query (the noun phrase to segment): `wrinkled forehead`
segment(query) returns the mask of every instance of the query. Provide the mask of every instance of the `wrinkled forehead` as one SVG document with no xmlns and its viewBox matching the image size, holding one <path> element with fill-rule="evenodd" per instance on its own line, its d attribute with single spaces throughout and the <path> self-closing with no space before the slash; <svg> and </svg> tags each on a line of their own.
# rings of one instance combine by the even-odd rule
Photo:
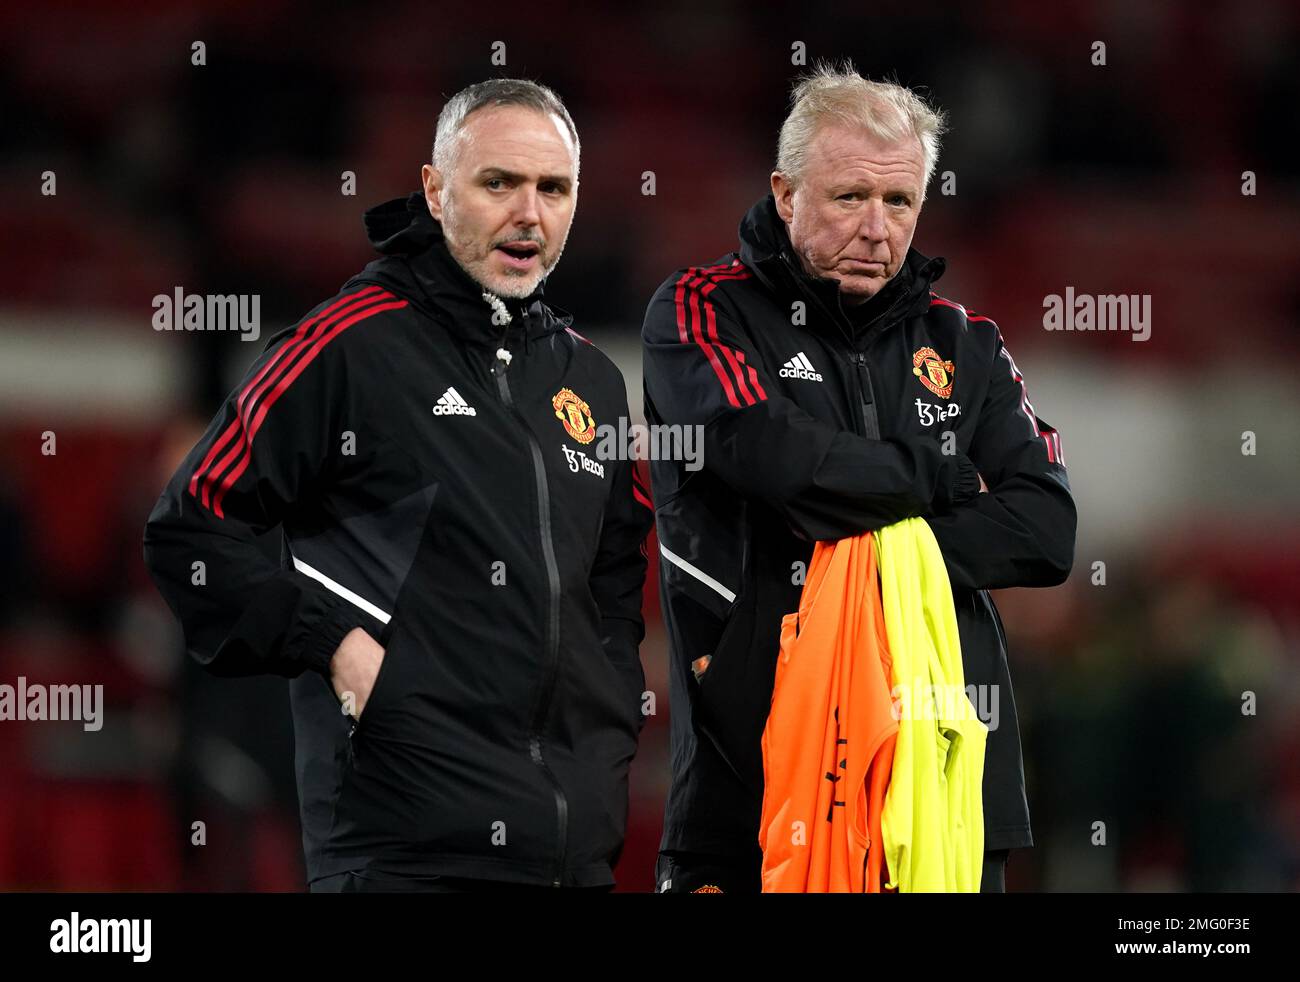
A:
<svg viewBox="0 0 1300 982">
<path fill-rule="evenodd" d="M 911 133 L 895 138 L 881 136 L 862 126 L 827 121 L 817 128 L 808 146 L 804 176 L 809 180 L 832 181 L 871 178 L 891 183 L 910 182 L 919 188 L 924 176 L 924 151 L 920 138 Z"/>
<path fill-rule="evenodd" d="M 468 116 L 458 136 L 455 167 L 471 174 L 487 169 L 494 169 L 535 179 L 544 178 L 560 178 L 573 182 L 576 178 L 577 148 L 563 120 L 557 115 L 526 107 L 507 106 L 482 108 Z"/>
</svg>

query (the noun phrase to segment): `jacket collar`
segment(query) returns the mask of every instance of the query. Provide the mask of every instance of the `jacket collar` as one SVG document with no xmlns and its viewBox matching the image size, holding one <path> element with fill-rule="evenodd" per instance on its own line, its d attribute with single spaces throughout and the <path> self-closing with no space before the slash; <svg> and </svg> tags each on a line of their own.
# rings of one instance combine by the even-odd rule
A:
<svg viewBox="0 0 1300 982">
<path fill-rule="evenodd" d="M 782 299 L 810 298 L 825 311 L 849 341 L 877 332 L 928 309 L 930 285 L 941 277 L 946 269 L 946 261 L 941 257 L 929 258 L 910 247 L 904 261 L 905 268 L 869 301 L 856 328 L 842 305 L 837 280 L 808 276 L 790 244 L 786 225 L 777 212 L 773 195 L 769 193 L 750 208 L 739 225 L 740 259 L 766 287 Z"/>
<path fill-rule="evenodd" d="M 485 290 L 458 263 L 447 248 L 441 224 L 430 215 L 423 193 L 417 191 L 369 209 L 363 218 L 372 245 L 385 257 L 369 265 L 367 274 L 390 285 L 417 306 L 425 306 L 450 331 L 469 343 L 500 345 L 505 337 L 519 338 L 519 324 L 526 324 L 526 338 L 533 339 L 570 327 L 573 316 L 544 300 L 542 283 L 526 298 L 484 298 Z M 498 301 L 504 304 L 512 319 L 508 325 L 493 324 L 492 317 Z"/>
</svg>

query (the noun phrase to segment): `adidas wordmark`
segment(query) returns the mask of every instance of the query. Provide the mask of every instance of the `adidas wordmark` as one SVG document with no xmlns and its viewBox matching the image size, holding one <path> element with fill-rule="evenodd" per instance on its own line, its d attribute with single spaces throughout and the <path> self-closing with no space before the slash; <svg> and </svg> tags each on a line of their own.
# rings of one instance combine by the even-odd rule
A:
<svg viewBox="0 0 1300 982">
<path fill-rule="evenodd" d="M 454 387 L 449 387 L 446 391 L 438 400 L 433 410 L 434 415 L 457 415 L 476 416 L 476 410 L 467 403 Z"/>
<path fill-rule="evenodd" d="M 786 362 L 779 372 L 780 377 L 802 379 L 823 382 L 823 376 L 815 370 L 805 354 L 802 351 Z"/>
</svg>

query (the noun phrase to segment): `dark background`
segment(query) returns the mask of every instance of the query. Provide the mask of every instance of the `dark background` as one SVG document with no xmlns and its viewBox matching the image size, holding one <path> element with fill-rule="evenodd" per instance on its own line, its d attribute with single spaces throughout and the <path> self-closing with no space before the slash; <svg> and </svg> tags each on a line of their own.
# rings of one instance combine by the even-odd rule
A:
<svg viewBox="0 0 1300 982">
<path fill-rule="evenodd" d="M 808 59 L 851 57 L 863 73 L 926 88 L 952 121 L 914 244 L 951 262 L 938 292 L 995 318 L 1027 379 L 1037 412 L 1059 430 L 1081 514 L 1075 573 L 1060 589 L 1002 592 L 1037 848 L 1012 855 L 1007 885 L 1024 890 L 1294 890 L 1300 886 L 1300 523 L 1295 519 L 1300 433 L 1296 380 L 1300 189 L 1296 155 L 1298 11 L 1290 2 L 1159 3 L 794 4 L 524 5 L 340 4 L 201 2 L 8 5 L 0 19 L 0 563 L 0 680 L 105 685 L 106 724 L 0 722 L 0 890 L 302 889 L 286 686 L 281 680 L 215 681 L 186 660 L 176 626 L 141 565 L 142 525 L 164 482 L 268 337 L 327 297 L 372 256 L 359 221 L 364 208 L 415 189 L 444 98 L 492 74 L 537 78 L 565 98 L 582 137 L 581 197 L 568 249 L 546 292 L 623 366 L 635 412 L 641 403 L 637 331 L 648 296 L 671 270 L 729 252 L 741 213 L 765 191 L 801 41 Z M 621 889 L 650 890 L 668 772 L 666 659 L 652 565 L 643 660 L 658 703 L 636 762 Z M 153 331 L 151 298 L 180 286 L 190 293 L 260 294 L 263 339 Z M 1066 290 L 1151 295 L 1152 337 L 1044 331 L 1043 300 Z M 189 845 L 194 820 L 207 823 L 207 846 Z M 42 432 L 57 434 L 57 455 L 41 455 Z M 342 171 L 356 173 L 356 196 L 341 194 Z M 190 64 L 193 42 L 206 43 L 206 65 Z M 943 171 L 956 174 L 956 194 L 940 194 Z M 41 194 L 43 172 L 56 174 L 57 195 Z M 656 194 L 642 195 L 643 172 L 655 173 Z M 491 63 L 495 41 L 505 42 L 506 65 Z M 1255 174 L 1256 194 L 1242 194 L 1243 171 Z"/>
</svg>

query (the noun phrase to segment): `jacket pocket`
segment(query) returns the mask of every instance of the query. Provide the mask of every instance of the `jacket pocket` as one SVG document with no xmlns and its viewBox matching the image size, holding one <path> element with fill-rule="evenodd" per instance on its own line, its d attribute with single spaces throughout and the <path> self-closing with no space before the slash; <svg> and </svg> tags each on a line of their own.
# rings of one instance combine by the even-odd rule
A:
<svg viewBox="0 0 1300 982">
<path fill-rule="evenodd" d="M 428 541 L 429 527 L 435 518 L 432 506 L 438 490 L 438 484 L 434 483 L 422 490 L 421 506 L 424 510 L 421 520 L 420 533 L 409 563 L 395 592 L 391 613 L 377 640 L 385 652 L 364 710 L 349 735 L 354 738 L 367 730 L 375 715 L 384 711 L 392 704 L 386 692 L 394 683 L 391 678 L 396 674 L 391 663 L 397 657 L 410 631 L 405 612 L 410 601 L 417 565 L 428 561 Z"/>
<path fill-rule="evenodd" d="M 762 780 L 761 738 L 771 704 L 776 665 L 777 647 L 775 638 L 759 637 L 752 601 L 741 594 L 715 646 L 707 669 L 700 679 L 697 703 L 698 729 L 711 740 L 723 758 L 743 781 L 753 787 L 761 787 Z"/>
<path fill-rule="evenodd" d="M 399 648 L 396 642 L 401 632 L 396 629 L 398 612 L 396 608 L 383 635 L 386 639 L 383 657 L 364 708 L 350 729 L 349 736 L 350 751 L 355 745 L 355 741 L 368 727 L 377 714 L 383 710 L 386 681 L 392 674 L 392 663 Z"/>
<path fill-rule="evenodd" d="M 391 642 L 385 649 L 373 684 L 365 706 L 357 721 L 361 722 L 371 715 L 379 701 L 378 697 L 382 690 L 383 683 L 394 655 L 394 647 Z"/>
<path fill-rule="evenodd" d="M 705 693 L 710 691 L 713 681 L 719 674 L 727 676 L 733 666 L 729 664 L 733 659 L 727 655 L 723 655 L 723 662 L 718 662 L 716 656 L 727 649 L 730 642 L 733 638 L 742 619 L 739 615 L 743 598 L 739 598 L 734 602 L 723 623 L 721 631 L 711 650 L 703 653 L 693 659 L 690 667 L 695 678 L 701 700 L 705 699 Z M 716 665 L 727 662 L 727 667 L 721 672 L 716 671 Z"/>
</svg>

